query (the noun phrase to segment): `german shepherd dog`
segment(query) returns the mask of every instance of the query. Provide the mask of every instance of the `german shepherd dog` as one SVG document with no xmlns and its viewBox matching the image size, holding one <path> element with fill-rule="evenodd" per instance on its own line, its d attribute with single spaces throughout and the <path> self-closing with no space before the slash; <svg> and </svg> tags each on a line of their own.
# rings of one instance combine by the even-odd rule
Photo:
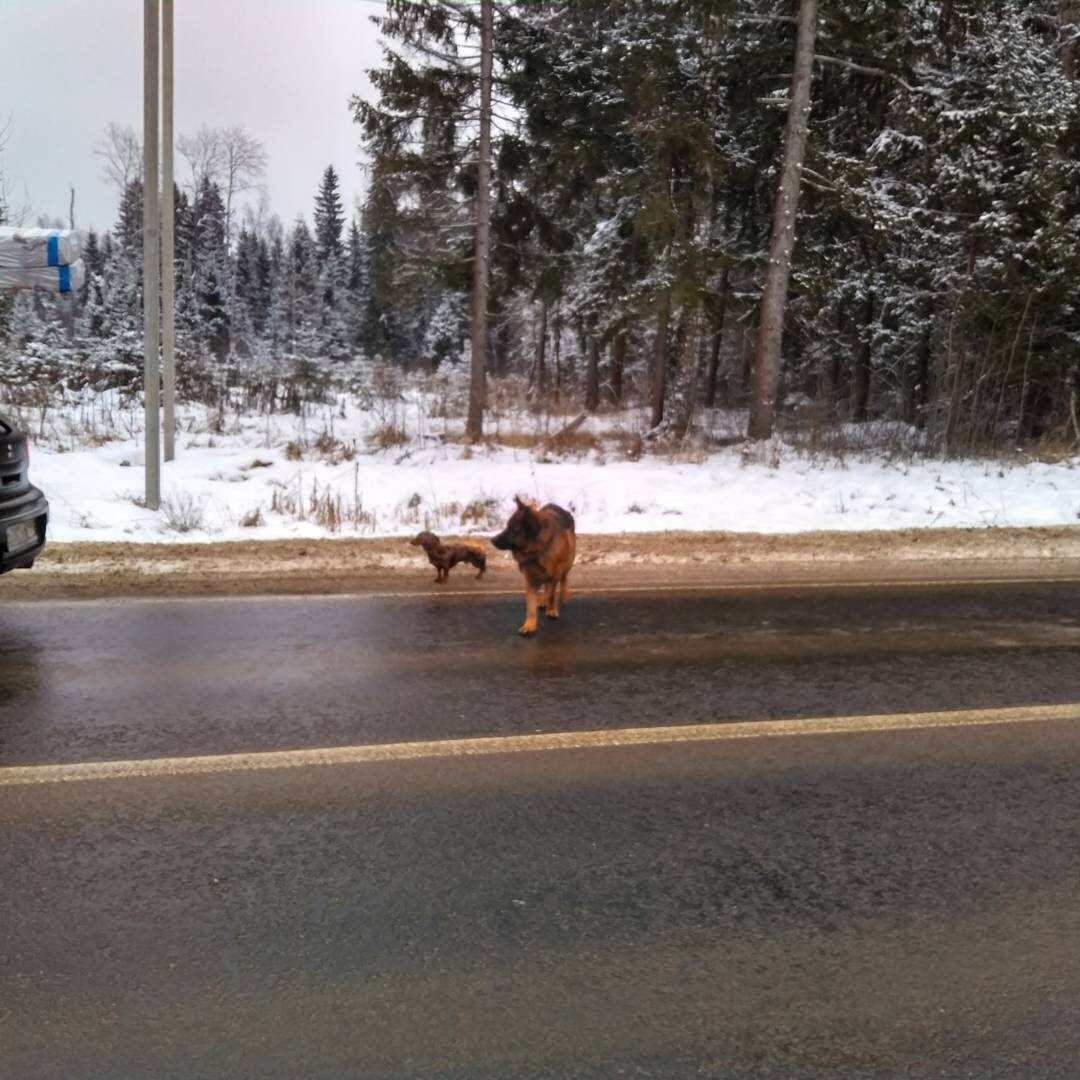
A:
<svg viewBox="0 0 1080 1080">
<path fill-rule="evenodd" d="M 434 534 L 429 531 L 423 531 L 409 541 L 411 545 L 422 547 L 431 563 L 437 570 L 436 583 L 445 583 L 450 569 L 461 562 L 468 563 L 479 569 L 475 579 L 481 578 L 486 570 L 486 555 L 478 548 L 465 544 L 445 544 Z"/>
<path fill-rule="evenodd" d="M 538 604 L 544 606 L 549 619 L 559 618 L 559 607 L 569 596 L 567 580 L 576 555 L 575 519 L 568 511 L 554 504 L 547 504 L 538 509 L 518 497 L 514 497 L 518 508 L 509 520 L 504 530 L 491 540 L 496 549 L 511 551 L 525 579 L 526 619 L 517 632 L 526 637 L 536 632 Z"/>
</svg>

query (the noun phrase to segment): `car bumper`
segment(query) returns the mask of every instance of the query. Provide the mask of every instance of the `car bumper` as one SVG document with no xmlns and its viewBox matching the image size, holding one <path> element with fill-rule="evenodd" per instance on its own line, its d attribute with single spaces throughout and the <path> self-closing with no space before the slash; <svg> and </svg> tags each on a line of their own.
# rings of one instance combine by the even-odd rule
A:
<svg viewBox="0 0 1080 1080">
<path fill-rule="evenodd" d="M 45 545 L 49 505 L 41 490 L 31 487 L 26 493 L 11 501 L 0 503 L 0 574 L 16 569 L 30 567 Z M 38 542 L 28 547 L 23 547 L 13 552 L 8 550 L 8 533 L 11 526 L 25 522 L 33 522 Z"/>
</svg>

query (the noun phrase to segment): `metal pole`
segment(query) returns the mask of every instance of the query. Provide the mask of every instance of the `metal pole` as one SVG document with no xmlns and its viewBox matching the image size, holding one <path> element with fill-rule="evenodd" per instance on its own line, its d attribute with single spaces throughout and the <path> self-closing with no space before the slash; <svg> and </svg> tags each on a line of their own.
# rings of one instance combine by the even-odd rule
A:
<svg viewBox="0 0 1080 1080">
<path fill-rule="evenodd" d="M 164 459 L 167 463 L 175 458 L 175 318 L 173 131 L 173 0 L 162 0 L 162 212 L 161 222 L 162 232 L 162 334 Z"/>
<path fill-rule="evenodd" d="M 158 164 L 159 134 L 158 114 L 159 100 L 159 0 L 144 0 L 144 126 L 143 231 L 145 451 L 145 499 L 148 509 L 157 510 L 160 505 L 160 426 L 159 403 L 159 187 Z"/>
</svg>

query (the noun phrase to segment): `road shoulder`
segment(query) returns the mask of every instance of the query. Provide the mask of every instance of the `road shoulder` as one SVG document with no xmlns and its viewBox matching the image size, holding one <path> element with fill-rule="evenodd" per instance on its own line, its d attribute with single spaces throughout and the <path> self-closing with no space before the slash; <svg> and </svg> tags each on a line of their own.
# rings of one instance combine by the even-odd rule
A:
<svg viewBox="0 0 1080 1080">
<path fill-rule="evenodd" d="M 739 533 L 660 533 L 581 536 L 573 583 L 578 590 L 779 586 L 820 583 L 1080 579 L 1080 525 L 1067 527 L 1016 529 L 931 529 L 884 532 L 805 533 L 790 535 Z M 446 587 L 435 586 L 429 565 L 404 538 L 382 539 L 310 539 L 217 543 L 52 543 L 31 571 L 19 571 L 0 577 L 0 601 L 153 596 L 330 594 L 372 592 L 485 594 L 518 590 L 520 580 L 511 560 L 492 550 L 489 571 L 480 582 L 465 567 L 457 567 Z"/>
</svg>

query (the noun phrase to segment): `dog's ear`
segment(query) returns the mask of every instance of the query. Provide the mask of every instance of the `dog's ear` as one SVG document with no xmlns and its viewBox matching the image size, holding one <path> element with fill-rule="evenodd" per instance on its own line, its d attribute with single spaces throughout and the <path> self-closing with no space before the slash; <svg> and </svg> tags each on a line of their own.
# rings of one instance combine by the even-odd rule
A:
<svg viewBox="0 0 1080 1080">
<path fill-rule="evenodd" d="M 515 501 L 518 507 L 527 517 L 535 515 L 535 508 L 531 502 L 522 499 L 521 495 L 515 495 Z"/>
</svg>

